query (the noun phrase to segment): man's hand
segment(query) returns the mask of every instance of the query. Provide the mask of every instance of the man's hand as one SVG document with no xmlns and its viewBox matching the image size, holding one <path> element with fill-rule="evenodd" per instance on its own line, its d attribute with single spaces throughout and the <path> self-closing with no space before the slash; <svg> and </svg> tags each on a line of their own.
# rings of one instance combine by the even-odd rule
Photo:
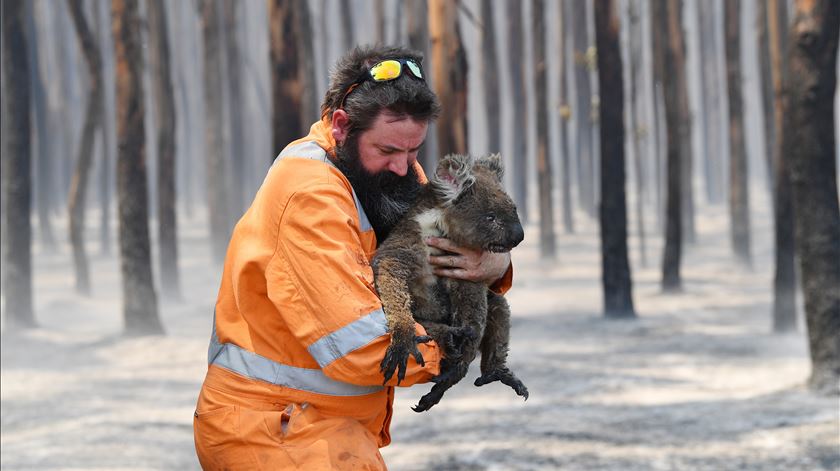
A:
<svg viewBox="0 0 840 471">
<path fill-rule="evenodd" d="M 425 239 L 426 244 L 449 253 L 437 256 L 433 255 L 429 257 L 429 262 L 433 265 L 435 275 L 483 283 L 490 286 L 504 275 L 510 264 L 510 253 L 497 253 L 466 248 L 456 245 L 449 239 L 430 237 Z"/>
</svg>

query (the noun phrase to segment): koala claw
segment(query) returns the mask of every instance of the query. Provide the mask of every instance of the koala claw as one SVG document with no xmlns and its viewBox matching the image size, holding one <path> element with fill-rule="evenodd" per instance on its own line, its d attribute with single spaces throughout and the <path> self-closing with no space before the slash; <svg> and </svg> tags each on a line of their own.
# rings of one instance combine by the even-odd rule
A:
<svg viewBox="0 0 840 471">
<path fill-rule="evenodd" d="M 413 356 L 418 364 L 425 367 L 425 361 L 421 353 L 417 347 L 417 343 L 427 343 L 433 339 L 429 336 L 412 336 L 411 342 L 396 341 L 392 340 L 380 365 L 380 369 L 384 377 L 383 386 L 392 378 L 395 371 L 397 372 L 398 382 L 398 386 L 404 378 L 407 368 L 408 355 Z"/>
<path fill-rule="evenodd" d="M 484 374 L 475 380 L 474 385 L 479 387 L 495 381 L 499 381 L 513 389 L 517 395 L 522 396 L 526 401 L 530 395 L 527 388 L 508 368 L 500 368 Z"/>
</svg>

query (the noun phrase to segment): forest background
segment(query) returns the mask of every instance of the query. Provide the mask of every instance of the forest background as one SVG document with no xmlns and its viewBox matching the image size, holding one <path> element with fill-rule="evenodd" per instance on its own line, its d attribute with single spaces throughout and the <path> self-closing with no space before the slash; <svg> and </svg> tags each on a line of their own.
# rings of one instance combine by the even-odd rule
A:
<svg viewBox="0 0 840 471">
<path fill-rule="evenodd" d="M 228 236 L 278 152 L 315 122 L 331 64 L 352 44 L 399 42 L 426 52 L 425 72 L 445 108 L 420 157 L 427 171 L 445 152 L 501 152 L 507 166 L 506 185 L 516 200 L 528 237 L 514 253 L 515 285 L 509 296 L 514 314 L 511 362 L 533 393 L 525 405 L 499 390 L 460 385 L 438 408 L 421 418 L 407 410 L 420 391 L 400 390 L 394 422 L 394 444 L 382 452 L 393 469 L 835 469 L 840 463 L 837 396 L 840 371 L 840 216 L 838 212 L 837 36 L 840 6 L 831 0 L 596 0 L 592 1 L 294 0 L 247 1 L 3 0 L 2 383 L 2 468 L 180 469 L 197 467 L 191 443 L 191 412 L 204 373 L 212 310 Z"/>
</svg>

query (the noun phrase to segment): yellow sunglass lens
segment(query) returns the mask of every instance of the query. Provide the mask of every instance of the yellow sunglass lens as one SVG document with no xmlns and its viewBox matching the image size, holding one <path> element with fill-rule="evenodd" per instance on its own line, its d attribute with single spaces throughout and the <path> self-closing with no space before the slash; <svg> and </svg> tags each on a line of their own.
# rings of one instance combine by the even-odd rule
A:
<svg viewBox="0 0 840 471">
<path fill-rule="evenodd" d="M 370 70 L 371 77 L 378 81 L 391 80 L 399 77 L 401 70 L 401 65 L 399 61 L 393 60 L 388 60 L 379 63 Z"/>
</svg>

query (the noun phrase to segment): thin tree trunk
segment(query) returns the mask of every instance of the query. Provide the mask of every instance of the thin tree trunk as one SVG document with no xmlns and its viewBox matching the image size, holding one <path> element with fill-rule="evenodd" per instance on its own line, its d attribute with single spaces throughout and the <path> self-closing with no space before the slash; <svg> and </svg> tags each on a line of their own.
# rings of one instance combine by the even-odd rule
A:
<svg viewBox="0 0 840 471">
<path fill-rule="evenodd" d="M 792 209 L 789 164 L 790 157 L 783 153 L 786 140 L 790 139 L 790 132 L 785 130 L 784 121 L 789 106 L 786 90 L 789 86 L 787 74 L 788 67 L 786 58 L 788 21 L 786 0 L 769 0 L 768 14 L 769 46 L 772 66 L 771 73 L 774 95 L 773 120 L 776 131 L 774 141 L 767 145 L 772 145 L 774 197 L 775 271 L 774 279 L 773 328 L 774 332 L 797 331 L 794 226 Z"/>
<path fill-rule="evenodd" d="M 407 9 L 407 39 L 409 47 L 423 53 L 424 58 L 428 58 L 429 41 L 428 32 L 428 6 L 426 0 L 405 0 L 408 2 Z M 424 169 L 434 169 L 436 165 L 436 159 L 429 149 L 430 145 L 423 145 L 418 154 L 418 160 Z M 428 66 L 430 61 L 426 59 L 426 72 L 430 70 Z M 431 139 L 431 129 L 428 138 Z"/>
<path fill-rule="evenodd" d="M 35 22 L 36 14 L 34 10 L 34 2 L 30 1 L 25 3 L 26 29 L 28 52 L 29 73 L 32 80 L 31 100 L 35 127 L 33 134 L 37 135 L 37 170 L 36 174 L 37 182 L 37 208 L 39 232 L 41 243 L 45 250 L 50 252 L 55 251 L 55 242 L 50 215 L 50 196 L 54 189 L 52 182 L 51 135 L 50 128 L 48 124 L 49 114 L 47 107 L 47 92 L 43 81 L 39 59 L 38 38 Z"/>
<path fill-rule="evenodd" d="M 86 194 L 93 155 L 93 147 L 96 129 L 100 128 L 102 101 L 101 53 L 85 18 L 81 0 L 68 0 L 68 5 L 76 30 L 81 48 L 88 66 L 89 84 L 89 95 L 82 134 L 79 144 L 76 162 L 76 169 L 72 180 L 68 205 L 70 239 L 73 252 L 77 292 L 89 296 L 91 288 L 87 257 L 84 245 L 84 227 Z"/>
<path fill-rule="evenodd" d="M 2 0 L 2 17 L 3 125 L 2 191 L 5 199 L 2 214 L 6 230 L 3 235 L 3 296 L 5 300 L 5 327 L 8 332 L 35 326 L 32 291 L 31 234 L 31 206 L 30 83 L 26 36 L 24 29 L 24 0 Z"/>
<path fill-rule="evenodd" d="M 153 80 L 157 129 L 158 181 L 158 227 L 159 259 L 162 295 L 171 298 L 180 298 L 180 284 L 178 272 L 177 228 L 176 207 L 176 147 L 175 136 L 177 124 L 174 92 L 171 79 L 169 37 L 163 0 L 148 0 L 147 4 L 150 34 L 150 62 Z"/>
<path fill-rule="evenodd" d="M 623 76 L 619 40 L 617 12 L 612 0 L 595 0 L 595 15 L 598 75 L 602 97 L 599 104 L 601 153 L 600 163 L 601 193 L 599 209 L 602 258 L 602 276 L 605 306 L 605 316 L 612 318 L 622 318 L 635 317 L 632 295 L 632 283 L 628 258 L 624 155 L 624 117 Z"/>
<path fill-rule="evenodd" d="M 809 385 L 814 390 L 836 394 L 840 371 L 840 265 L 840 212 L 836 176 L 834 99 L 835 95 L 838 40 L 840 29 L 840 2 L 833 0 L 796 0 L 794 8 L 794 21 L 789 37 L 788 58 L 790 81 L 786 81 L 789 101 L 783 129 L 796 130 L 785 138 L 784 156 L 790 159 L 790 174 L 793 193 L 796 250 L 799 256 L 812 368 Z"/>
<path fill-rule="evenodd" d="M 672 126 L 668 119 L 664 86 L 665 68 L 665 57 L 668 44 L 667 39 L 667 13 L 666 0 L 653 2 L 650 7 L 650 17 L 653 63 L 653 91 L 654 97 L 653 135 L 656 151 L 653 157 L 655 200 L 655 208 L 658 230 L 662 231 L 667 224 L 667 215 L 663 225 L 663 217 L 665 213 L 663 204 L 662 187 L 663 180 L 662 169 L 662 160 L 663 148 L 666 155 L 669 150 L 670 146 L 667 134 Z"/>
<path fill-rule="evenodd" d="M 202 33 L 204 45 L 204 54 L 205 148 L 207 171 L 208 204 L 212 255 L 215 262 L 221 263 L 224 258 L 231 228 L 230 224 L 231 218 L 229 187 L 227 180 L 223 119 L 222 48 L 220 30 L 220 14 L 217 0 L 203 0 L 201 5 L 202 13 Z"/>
<path fill-rule="evenodd" d="M 320 118 L 320 106 L 313 81 L 310 77 L 315 77 L 315 71 L 314 50 L 311 17 L 307 0 L 298 0 L 293 11 L 295 17 L 294 22 L 294 31 L 295 39 L 298 49 L 298 54 L 301 59 L 298 72 L 300 81 L 303 85 L 302 92 L 301 121 L 305 127 L 301 130 L 302 135 L 307 135 L 310 125 Z"/>
<path fill-rule="evenodd" d="M 449 0 L 429 0 L 429 28 L 432 47 L 433 73 L 433 85 L 443 107 L 441 115 L 437 122 L 438 152 L 441 156 L 453 153 L 463 154 L 467 152 L 467 59 L 458 24 L 457 5 Z"/>
<path fill-rule="evenodd" d="M 669 16 L 675 16 L 669 20 L 669 28 L 670 42 L 674 43 L 674 78 L 677 82 L 678 103 L 678 130 L 680 150 L 680 176 L 681 182 L 680 187 L 682 193 L 680 201 L 682 205 L 681 213 L 682 237 L 684 242 L 692 243 L 696 240 L 694 216 L 693 181 L 693 157 L 691 137 L 692 133 L 692 118 L 689 104 L 686 59 L 685 33 L 682 24 L 682 2 L 675 2 L 673 6 L 673 12 L 669 7 Z"/>
<path fill-rule="evenodd" d="M 725 5 L 726 56 L 727 68 L 727 85 L 729 101 L 730 174 L 730 192 L 729 196 L 732 245 L 737 260 L 747 266 L 751 266 L 750 227 L 748 184 L 748 170 L 743 121 L 742 80 L 740 60 L 740 0 L 727 0 Z"/>
<path fill-rule="evenodd" d="M 481 19 L 482 23 L 481 36 L 482 51 L 481 72 L 484 84 L 484 94 L 487 122 L 487 142 L 489 152 L 494 153 L 501 152 L 501 138 L 502 130 L 500 122 L 501 118 L 499 84 L 499 74 L 497 60 L 497 52 L 495 31 L 493 15 L 493 5 L 491 0 L 481 0 Z"/>
<path fill-rule="evenodd" d="M 758 57 L 760 76 L 762 109 L 763 113 L 765 152 L 768 187 L 772 202 L 772 196 L 774 186 L 773 182 L 774 178 L 773 173 L 775 155 L 773 153 L 773 144 L 775 140 L 774 111 L 774 103 L 769 39 L 768 38 L 768 7 L 767 0 L 756 2 L 756 40 L 759 52 Z"/>
<path fill-rule="evenodd" d="M 640 142 L 642 134 L 639 116 L 638 97 L 641 92 L 638 78 L 639 66 L 642 62 L 641 48 L 642 44 L 642 33 L 639 21 L 639 4 L 634 0 L 630 0 L 628 3 L 629 32 L 629 60 L 630 70 L 628 76 L 628 88 L 630 92 L 630 98 L 629 103 L 630 109 L 628 114 L 635 125 L 631 127 L 631 139 L 633 151 L 637 193 L 636 202 L 636 214 L 641 266 L 645 267 L 647 262 L 644 217 L 644 197 L 645 193 L 643 180 L 644 172 L 643 160 L 640 146 Z"/>
<path fill-rule="evenodd" d="M 561 166 L 561 184 L 564 230 L 570 234 L 575 232 L 574 215 L 572 200 L 570 159 L 572 154 L 569 131 L 571 112 L 571 108 L 568 98 L 567 66 L 568 62 L 567 32 L 571 29 L 571 17 L 567 0 L 562 0 L 557 8 L 559 17 L 557 23 L 562 28 L 558 36 L 558 42 L 557 53 L 554 57 L 558 58 L 559 78 L 559 102 L 560 108 L 559 131 L 561 150 L 560 162 Z"/>
<path fill-rule="evenodd" d="M 512 156 L 513 166 L 513 197 L 523 224 L 527 224 L 529 217 L 529 211 L 527 195 L 527 129 L 526 99 L 525 82 L 526 73 L 524 65 L 524 39 L 522 25 L 522 4 L 517 1 L 506 2 L 507 28 L 507 36 L 508 44 L 507 51 L 509 64 L 513 111 L 513 118 L 514 128 L 511 133 L 513 141 L 513 152 Z"/>
<path fill-rule="evenodd" d="M 231 216 L 235 218 L 246 208 L 244 172 L 248 159 L 244 147 L 245 142 L 243 125 L 244 121 L 242 110 L 244 103 L 241 74 L 242 64 L 238 35 L 239 25 L 237 6 L 241 3 L 235 0 L 223 0 L 223 4 L 225 31 L 225 48 L 227 59 L 227 74 L 229 121 L 230 141 L 230 165 L 231 199 L 230 204 L 232 212 Z M 313 76 L 313 83 L 311 88 L 314 88 L 314 73 Z M 314 60 L 309 61 L 314 64 Z"/>
<path fill-rule="evenodd" d="M 547 80 L 547 66 L 545 58 L 545 25 L 544 0 L 534 0 L 531 9 L 531 21 L 533 60 L 533 72 L 535 88 L 536 120 L 537 140 L 536 162 L 539 203 L 540 255 L 544 260 L 553 260 L 556 256 L 552 194 L 552 176 L 551 161 L 549 155 L 548 115 Z"/>
<path fill-rule="evenodd" d="M 112 169 L 111 164 L 114 160 L 115 149 L 114 144 L 113 121 L 114 117 L 113 108 L 113 87 L 109 86 L 112 82 L 112 71 L 106 76 L 106 63 L 110 72 L 113 68 L 113 64 L 106 53 L 105 46 L 110 37 L 107 21 L 110 14 L 108 2 L 96 2 L 97 9 L 95 26 L 97 30 L 98 42 L 103 49 L 101 54 L 103 58 L 103 82 L 102 107 L 100 114 L 100 132 L 102 147 L 102 160 L 100 168 L 99 185 L 99 193 L 101 209 L 100 222 L 100 245 L 101 253 L 106 255 L 111 253 L 112 238 L 110 225 L 111 207 L 111 188 Z"/>
<path fill-rule="evenodd" d="M 591 60 L 590 55 L 591 45 L 587 34 L 586 7 L 587 2 L 573 0 L 572 4 L 574 57 L 577 94 L 576 127 L 577 127 L 576 150 L 575 154 L 578 159 L 578 180 L 579 202 L 586 213 L 593 217 L 595 213 L 595 200 L 593 180 L 593 166 L 594 156 L 592 136 L 592 93 L 590 79 Z"/>
<path fill-rule="evenodd" d="M 375 33 L 375 42 L 381 44 L 385 43 L 386 35 L 385 10 L 385 4 L 384 0 L 374 0 L 374 27 L 376 28 Z"/>
<path fill-rule="evenodd" d="M 351 7 L 351 0 L 340 0 L 341 13 L 340 14 L 341 34 L 342 41 L 341 43 L 345 49 L 351 49 L 355 44 L 355 35 L 353 17 L 353 10 Z M 272 21 L 275 17 L 270 15 Z M 278 152 L 283 149 L 277 149 Z"/>
<path fill-rule="evenodd" d="M 116 66 L 116 87 L 118 152 L 117 185 L 119 200 L 119 232 L 123 289 L 123 309 L 126 334 L 131 335 L 161 334 L 163 330 L 158 314 L 157 299 L 152 280 L 148 218 L 148 203 L 145 155 L 144 107 L 142 84 L 142 52 L 140 38 L 141 23 L 136 0 L 112 0 L 112 25 Z"/>
<path fill-rule="evenodd" d="M 702 71 L 700 75 L 703 100 L 702 126 L 704 131 L 702 142 L 706 143 L 706 149 L 703 154 L 707 199 L 710 203 L 717 204 L 723 202 L 724 188 L 722 184 L 724 150 L 722 145 L 723 135 L 720 114 L 721 116 L 722 97 L 719 77 L 720 73 L 718 31 L 716 27 L 719 18 L 715 14 L 715 3 L 706 1 L 696 1 L 697 13 L 700 23 L 700 50 Z"/>
<path fill-rule="evenodd" d="M 680 272 L 683 227 L 681 213 L 684 207 L 681 201 L 685 194 L 682 188 L 683 180 L 683 173 L 681 168 L 684 163 L 682 137 L 680 132 L 681 118 L 680 74 L 685 72 L 679 60 L 683 49 L 678 30 L 680 29 L 677 0 L 667 0 L 667 2 L 658 2 L 654 3 L 653 18 L 658 23 L 653 27 L 661 29 L 656 39 L 663 41 L 660 50 L 663 54 L 662 63 L 662 76 L 671 78 L 663 81 L 665 96 L 665 109 L 667 133 L 667 192 L 665 245 L 662 266 L 662 289 L 666 292 L 680 291 L 682 287 Z"/>
<path fill-rule="evenodd" d="M 300 57 L 300 49 L 296 42 L 297 38 L 294 32 L 295 25 L 295 0 L 271 0 L 269 4 L 271 81 L 273 85 L 273 117 L 272 121 L 273 137 L 273 145 L 272 160 L 286 145 L 304 135 L 307 123 L 303 121 L 301 111 L 304 105 L 302 98 L 305 85 L 301 80 L 301 61 L 307 59 Z"/>
</svg>

